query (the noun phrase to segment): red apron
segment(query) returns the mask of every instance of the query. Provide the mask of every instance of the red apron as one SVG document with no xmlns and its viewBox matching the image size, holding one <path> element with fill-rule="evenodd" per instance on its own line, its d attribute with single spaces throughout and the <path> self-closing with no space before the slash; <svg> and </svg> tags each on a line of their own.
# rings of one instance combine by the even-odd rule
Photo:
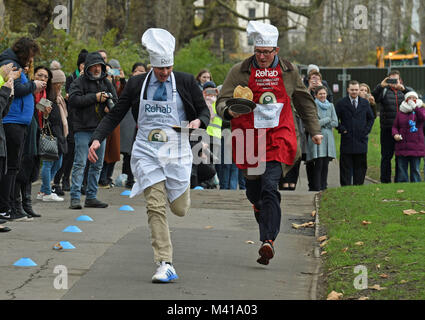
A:
<svg viewBox="0 0 425 320">
<path fill-rule="evenodd" d="M 239 169 L 256 168 L 260 162 L 277 161 L 288 165 L 292 165 L 295 159 L 297 148 L 297 140 L 291 105 L 291 100 L 286 91 L 282 76 L 282 70 L 279 64 L 276 68 L 258 69 L 252 67 L 248 86 L 253 92 L 254 96 L 253 101 L 257 104 L 257 108 L 252 112 L 231 120 L 232 128 L 232 134 L 234 134 L 232 146 L 233 152 L 233 159 Z M 266 144 L 266 154 L 262 154 L 258 155 L 258 142 L 265 138 Z M 243 149 L 244 155 L 242 162 L 240 158 L 241 146 L 235 135 L 239 135 L 243 133 L 244 148 Z M 257 157 L 257 161 L 253 163 L 253 157 Z M 253 133 L 254 139 L 251 138 Z"/>
</svg>

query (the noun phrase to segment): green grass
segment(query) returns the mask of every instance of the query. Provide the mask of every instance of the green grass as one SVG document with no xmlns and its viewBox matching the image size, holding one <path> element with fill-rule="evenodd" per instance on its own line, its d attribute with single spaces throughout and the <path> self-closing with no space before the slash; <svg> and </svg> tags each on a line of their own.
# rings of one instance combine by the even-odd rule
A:
<svg viewBox="0 0 425 320">
<path fill-rule="evenodd" d="M 322 256 L 324 267 L 324 287 L 321 298 L 326 299 L 327 295 L 333 290 L 344 294 L 343 299 L 356 299 L 363 295 L 372 300 L 401 299 L 425 299 L 425 214 L 417 214 L 409 216 L 403 214 L 403 210 L 414 209 L 419 212 L 425 209 L 425 183 L 413 184 L 382 184 L 331 189 L 323 193 L 321 201 L 320 214 L 321 227 L 328 237 L 329 241 L 322 249 L 328 253 Z M 355 290 L 353 282 L 358 275 L 354 273 L 354 268 L 359 265 L 367 266 L 368 275 L 368 287 L 378 284 L 388 289 L 379 291 L 369 289 L 363 290 Z M 361 221 L 369 221 L 372 223 L 364 226 Z M 363 242 L 362 247 L 354 244 L 359 241 Z M 384 273 L 388 278 L 380 278 Z M 405 190 L 399 194 L 397 190 Z"/>
<path fill-rule="evenodd" d="M 380 148 L 380 121 L 378 116 L 375 121 L 371 132 L 369 136 L 368 151 L 367 157 L 368 165 L 367 176 L 373 179 L 373 180 L 380 181 L 380 163 L 381 159 Z M 334 134 L 338 160 L 339 160 L 340 156 L 340 144 L 341 136 L 335 129 Z M 395 156 L 392 161 L 392 178 L 395 174 Z M 423 160 L 421 160 L 421 168 L 424 168 Z M 424 178 L 422 171 L 422 178 Z"/>
</svg>

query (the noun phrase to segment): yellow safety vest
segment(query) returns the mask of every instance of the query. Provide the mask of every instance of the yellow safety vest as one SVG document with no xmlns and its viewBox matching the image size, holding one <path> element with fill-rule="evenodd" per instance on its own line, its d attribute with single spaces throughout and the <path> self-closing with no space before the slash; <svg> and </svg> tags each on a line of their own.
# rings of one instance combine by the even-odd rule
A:
<svg viewBox="0 0 425 320">
<path fill-rule="evenodd" d="M 222 118 L 216 114 L 216 103 L 214 103 L 212 107 L 213 107 L 213 110 L 214 114 L 212 119 L 210 122 L 208 127 L 207 128 L 207 132 L 210 136 L 215 137 L 219 139 L 221 139 L 222 133 L 221 135 L 222 122 Z"/>
</svg>

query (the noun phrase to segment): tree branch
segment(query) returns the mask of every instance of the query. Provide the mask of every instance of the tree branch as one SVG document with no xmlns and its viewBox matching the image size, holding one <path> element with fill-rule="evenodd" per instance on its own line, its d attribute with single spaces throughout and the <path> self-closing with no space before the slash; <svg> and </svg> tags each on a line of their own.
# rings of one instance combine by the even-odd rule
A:
<svg viewBox="0 0 425 320">
<path fill-rule="evenodd" d="M 323 1 L 324 0 L 313 0 L 311 5 L 307 6 L 295 6 L 288 2 L 289 1 L 281 0 L 265 0 L 263 1 L 280 9 L 289 11 L 305 17 L 310 18 L 314 13 L 321 5 Z"/>
<path fill-rule="evenodd" d="M 235 29 L 241 31 L 246 31 L 246 28 L 243 28 L 238 25 L 227 24 L 223 23 L 224 24 L 218 24 L 210 27 L 197 30 L 193 33 L 193 36 L 197 36 L 205 33 L 219 29 L 226 28 L 230 28 Z"/>
<path fill-rule="evenodd" d="M 268 17 L 258 17 L 250 18 L 243 15 L 239 13 L 235 10 L 232 8 L 227 4 L 221 0 L 216 0 L 216 1 L 219 5 L 223 7 L 229 11 L 234 15 L 239 18 L 249 21 L 250 20 L 261 20 L 268 19 Z"/>
</svg>

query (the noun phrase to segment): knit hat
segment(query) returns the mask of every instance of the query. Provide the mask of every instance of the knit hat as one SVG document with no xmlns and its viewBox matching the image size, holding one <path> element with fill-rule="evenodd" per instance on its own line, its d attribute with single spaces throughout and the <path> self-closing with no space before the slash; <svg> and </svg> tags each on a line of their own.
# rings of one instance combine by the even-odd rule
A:
<svg viewBox="0 0 425 320">
<path fill-rule="evenodd" d="M 203 87 L 203 91 L 204 90 L 208 88 L 217 88 L 216 84 L 212 81 L 207 81 L 209 82 L 204 83 Z"/>
<path fill-rule="evenodd" d="M 77 62 L 77 67 L 78 67 L 83 63 L 84 63 L 88 54 L 88 51 L 86 49 L 82 49 L 79 54 Z"/>
<path fill-rule="evenodd" d="M 111 59 L 109 62 L 109 66 L 110 64 L 111 68 L 116 69 L 120 69 L 121 67 L 119 61 L 115 59 Z"/>
<path fill-rule="evenodd" d="M 404 95 L 404 99 L 406 100 L 410 97 L 415 97 L 413 98 L 417 99 L 419 98 L 417 93 L 413 91 L 411 91 L 409 92 Z"/>
<path fill-rule="evenodd" d="M 53 84 L 58 83 L 65 83 L 66 81 L 66 77 L 64 73 L 61 69 L 61 66 L 59 62 L 55 60 L 51 63 L 50 67 L 52 74 L 52 82 Z"/>
<path fill-rule="evenodd" d="M 307 73 L 308 76 L 311 71 L 316 70 L 319 72 L 320 72 L 320 70 L 318 66 L 313 64 L 311 64 L 308 66 Z"/>
</svg>

